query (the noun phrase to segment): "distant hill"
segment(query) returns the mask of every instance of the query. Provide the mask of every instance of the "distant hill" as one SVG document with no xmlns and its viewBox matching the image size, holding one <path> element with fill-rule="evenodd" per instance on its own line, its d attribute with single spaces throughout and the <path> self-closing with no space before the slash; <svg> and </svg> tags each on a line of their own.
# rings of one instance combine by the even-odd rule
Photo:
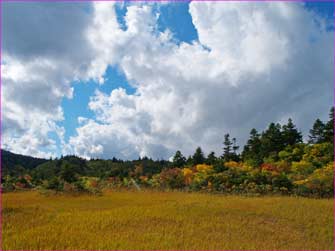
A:
<svg viewBox="0 0 335 251">
<path fill-rule="evenodd" d="M 23 168 L 28 169 L 32 169 L 43 163 L 47 162 L 49 160 L 45 159 L 32 157 L 19 154 L 16 154 L 9 151 L 3 150 L 1 150 L 1 165 L 2 171 L 4 175 L 10 172 L 12 172 L 23 167 Z"/>
</svg>

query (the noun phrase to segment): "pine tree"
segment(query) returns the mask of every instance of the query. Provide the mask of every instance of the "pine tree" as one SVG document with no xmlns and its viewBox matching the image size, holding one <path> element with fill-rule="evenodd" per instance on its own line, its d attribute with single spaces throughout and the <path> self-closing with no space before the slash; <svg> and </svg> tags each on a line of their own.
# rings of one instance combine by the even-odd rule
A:
<svg viewBox="0 0 335 251">
<path fill-rule="evenodd" d="M 290 118 L 289 117 L 287 125 L 284 125 L 282 129 L 283 141 L 285 146 L 290 145 L 294 145 L 302 142 L 302 134 L 296 128 L 296 127 L 293 123 L 292 119 Z"/>
<path fill-rule="evenodd" d="M 233 148 L 233 154 L 236 155 L 237 155 L 237 151 L 239 148 L 239 147 L 236 143 L 236 138 L 233 138 L 232 141 L 233 145 L 232 150 Z"/>
<path fill-rule="evenodd" d="M 187 166 L 192 166 L 193 164 L 193 159 L 191 155 L 190 154 L 187 158 L 186 163 Z"/>
<path fill-rule="evenodd" d="M 334 137 L 334 107 L 332 107 L 330 111 L 329 117 L 329 121 L 326 123 L 324 133 L 324 141 L 327 142 L 332 143 L 333 145 Z"/>
<path fill-rule="evenodd" d="M 243 161 L 247 161 L 251 163 L 251 164 L 255 166 L 259 166 L 262 162 L 261 149 L 261 144 L 260 135 L 254 127 L 250 132 L 250 136 L 249 139 L 244 147 L 242 154 L 242 157 Z"/>
<path fill-rule="evenodd" d="M 199 147 L 198 147 L 195 152 L 193 156 L 193 165 L 202 164 L 205 162 L 205 158 L 201 148 Z"/>
<path fill-rule="evenodd" d="M 173 158 L 173 166 L 175 167 L 179 167 L 179 168 L 184 166 L 186 163 L 186 158 L 182 155 L 181 151 L 178 150 L 178 152 L 177 150 Z"/>
<path fill-rule="evenodd" d="M 324 137 L 325 125 L 320 119 L 318 119 L 314 122 L 313 127 L 310 131 L 309 139 L 309 143 L 314 144 L 321 143 L 325 141 Z"/>
<path fill-rule="evenodd" d="M 222 157 L 224 161 L 229 161 L 231 159 L 232 153 L 232 148 L 233 144 L 230 140 L 230 136 L 229 134 L 225 134 L 224 137 L 224 143 L 223 141 L 224 146 L 223 151 L 223 155 Z"/>
<path fill-rule="evenodd" d="M 271 123 L 266 131 L 262 133 L 261 140 L 262 149 L 261 153 L 263 157 L 267 157 L 271 155 L 276 155 L 279 151 L 283 150 L 285 146 L 281 129 L 281 125 L 279 123 L 275 124 L 276 123 Z"/>
<path fill-rule="evenodd" d="M 75 181 L 77 181 L 76 173 L 75 168 L 74 166 L 66 162 L 64 162 L 61 167 L 60 173 L 60 177 L 65 181 L 69 183 L 71 183 Z"/>
<path fill-rule="evenodd" d="M 216 157 L 214 152 L 213 151 L 207 156 L 206 163 L 206 164 L 210 165 L 214 165 L 217 161 L 217 157 Z"/>
</svg>

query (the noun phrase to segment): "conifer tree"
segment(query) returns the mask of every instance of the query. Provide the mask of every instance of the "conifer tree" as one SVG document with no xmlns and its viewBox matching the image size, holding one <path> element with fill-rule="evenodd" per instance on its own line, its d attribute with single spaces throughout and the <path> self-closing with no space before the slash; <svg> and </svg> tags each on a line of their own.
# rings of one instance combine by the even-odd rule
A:
<svg viewBox="0 0 335 251">
<path fill-rule="evenodd" d="M 193 165 L 202 164 L 206 161 L 205 160 L 204 153 L 203 153 L 201 148 L 199 147 L 198 147 L 195 152 L 193 156 Z"/>
<path fill-rule="evenodd" d="M 329 117 L 329 121 L 325 124 L 324 137 L 324 141 L 327 142 L 332 143 L 333 145 L 334 137 L 334 107 L 332 107 L 330 111 Z"/>
<path fill-rule="evenodd" d="M 325 141 L 324 137 L 325 125 L 320 119 L 317 119 L 314 123 L 312 128 L 310 131 L 309 139 L 309 143 L 314 144 L 321 143 Z"/>
<path fill-rule="evenodd" d="M 284 144 L 285 146 L 290 145 L 294 145 L 302 142 L 302 136 L 301 132 L 298 131 L 291 118 L 289 118 L 288 121 L 288 123 L 282 127 L 282 133 Z"/>
<path fill-rule="evenodd" d="M 223 155 L 222 157 L 224 161 L 229 161 L 231 158 L 232 157 L 233 143 L 230 139 L 230 135 L 229 134 L 225 134 L 224 136 L 224 140 L 223 145 L 224 143 L 223 151 Z"/>
<path fill-rule="evenodd" d="M 173 167 L 179 167 L 179 168 L 184 166 L 186 163 L 186 158 L 182 155 L 181 151 L 178 150 L 178 152 L 177 150 L 173 158 Z"/>
</svg>

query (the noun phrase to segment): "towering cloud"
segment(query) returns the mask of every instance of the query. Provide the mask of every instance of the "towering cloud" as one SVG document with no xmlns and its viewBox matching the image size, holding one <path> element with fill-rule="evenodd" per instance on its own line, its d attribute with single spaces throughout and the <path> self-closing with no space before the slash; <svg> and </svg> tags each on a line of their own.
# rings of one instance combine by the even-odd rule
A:
<svg viewBox="0 0 335 251">
<path fill-rule="evenodd" d="M 271 121 L 285 121 L 291 116 L 305 133 L 316 117 L 325 117 L 332 103 L 332 88 L 334 80 L 334 65 L 333 30 L 329 30 L 326 20 L 296 3 L 270 3 L 220 2 L 214 3 L 190 2 L 189 12 L 199 37 L 199 41 L 176 43 L 170 30 L 160 31 L 157 26 L 159 11 L 156 5 L 136 4 L 127 6 L 124 28 L 119 22 L 114 3 L 96 2 L 90 11 L 82 13 L 83 21 L 77 22 L 81 44 L 73 50 L 74 56 L 59 56 L 60 60 L 52 61 L 27 60 L 32 64 L 40 63 L 39 77 L 44 80 L 53 74 L 61 79 L 47 81 L 46 92 L 54 102 L 40 107 L 35 114 L 41 114 L 42 107 L 50 117 L 41 117 L 41 124 L 53 121 L 40 137 L 49 140 L 47 136 L 52 127 L 61 134 L 64 129 L 57 127 L 55 121 L 63 119 L 59 101 L 65 96 L 71 96 L 71 80 L 76 79 L 82 80 L 93 79 L 104 85 L 104 75 L 108 66 L 117 66 L 125 75 L 130 85 L 136 88 L 134 95 L 121 88 L 115 89 L 110 93 L 94 92 L 88 105 L 95 116 L 91 118 L 80 118 L 80 124 L 75 135 L 71 136 L 69 142 L 63 142 L 64 153 L 71 152 L 82 156 L 109 158 L 113 156 L 125 159 L 146 155 L 155 158 L 169 158 L 177 148 L 186 154 L 191 154 L 199 144 L 207 151 L 213 150 L 220 152 L 223 134 L 229 132 L 244 144 L 251 127 L 262 129 Z M 14 99 L 14 92 L 4 98 L 18 105 L 9 117 L 10 107 L 5 108 L 5 123 L 20 123 L 18 110 L 25 114 L 28 105 L 19 104 L 19 95 Z M 9 133 L 5 143 L 23 151 L 21 142 L 12 143 L 14 134 Z M 25 136 L 30 129 L 39 127 L 25 123 L 27 127 L 18 133 Z M 10 56 L 8 51 L 8 58 L 14 58 L 13 62 L 22 63 L 22 57 Z M 34 71 L 25 65 L 21 68 L 29 75 Z M 39 107 L 35 101 L 27 101 L 32 107 Z M 28 92 L 25 86 L 21 94 L 28 100 L 24 94 Z M 70 37 L 76 42 L 76 36 Z M 14 83 L 23 83 L 17 79 Z M 66 45 L 56 45 L 60 48 Z"/>
</svg>

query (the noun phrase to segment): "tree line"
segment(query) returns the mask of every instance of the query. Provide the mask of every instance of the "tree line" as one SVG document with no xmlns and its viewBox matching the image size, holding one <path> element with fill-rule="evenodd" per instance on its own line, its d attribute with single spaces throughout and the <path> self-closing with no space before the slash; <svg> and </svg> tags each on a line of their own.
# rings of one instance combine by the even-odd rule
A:
<svg viewBox="0 0 335 251">
<path fill-rule="evenodd" d="M 28 158 L 26 164 L 21 156 L 17 165 L 13 165 L 14 158 L 6 151 L 2 156 L 3 171 L 2 180 L 2 187 L 4 191 L 35 188 L 59 191 L 92 191 L 96 192 L 106 188 L 134 187 L 135 183 L 143 188 L 168 189 L 178 189 L 190 191 L 204 191 L 226 193 L 259 194 L 276 193 L 323 197 L 333 197 L 333 179 L 334 149 L 333 145 L 334 129 L 334 108 L 331 108 L 328 121 L 316 120 L 310 129 L 307 142 L 303 142 L 303 136 L 290 118 L 284 126 L 278 123 L 270 123 L 264 131 L 258 132 L 254 127 L 250 132 L 250 136 L 245 146 L 240 150 L 236 139 L 228 134 L 223 135 L 222 154 L 211 152 L 206 156 L 200 146 L 196 149 L 193 155 L 186 157 L 178 150 L 171 161 L 163 160 L 156 160 L 146 157 L 131 161 L 125 161 L 114 158 L 110 160 L 95 159 L 87 160 L 74 156 L 67 156 L 52 160 L 35 159 L 36 167 L 31 166 L 32 160 Z"/>
<path fill-rule="evenodd" d="M 265 131 L 259 133 L 255 128 L 251 129 L 249 138 L 240 155 L 237 152 L 239 147 L 236 143 L 236 138 L 231 139 L 230 134 L 225 134 L 223 144 L 222 155 L 217 157 L 213 151 L 206 158 L 200 146 L 197 148 L 193 156 L 184 157 L 180 151 L 176 152 L 173 158 L 173 166 L 180 167 L 187 165 L 207 164 L 212 165 L 219 161 L 223 162 L 234 161 L 241 161 L 246 162 L 252 166 L 259 166 L 265 162 L 279 161 L 278 153 L 282 151 L 286 148 L 288 149 L 299 144 L 303 144 L 303 134 L 299 131 L 291 118 L 289 118 L 287 124 L 282 125 L 278 123 L 271 123 Z M 309 132 L 307 144 L 317 144 L 328 143 L 333 144 L 334 126 L 334 108 L 331 108 L 329 115 L 329 120 L 326 122 L 322 122 L 319 118 L 315 121 L 312 128 Z"/>
</svg>

